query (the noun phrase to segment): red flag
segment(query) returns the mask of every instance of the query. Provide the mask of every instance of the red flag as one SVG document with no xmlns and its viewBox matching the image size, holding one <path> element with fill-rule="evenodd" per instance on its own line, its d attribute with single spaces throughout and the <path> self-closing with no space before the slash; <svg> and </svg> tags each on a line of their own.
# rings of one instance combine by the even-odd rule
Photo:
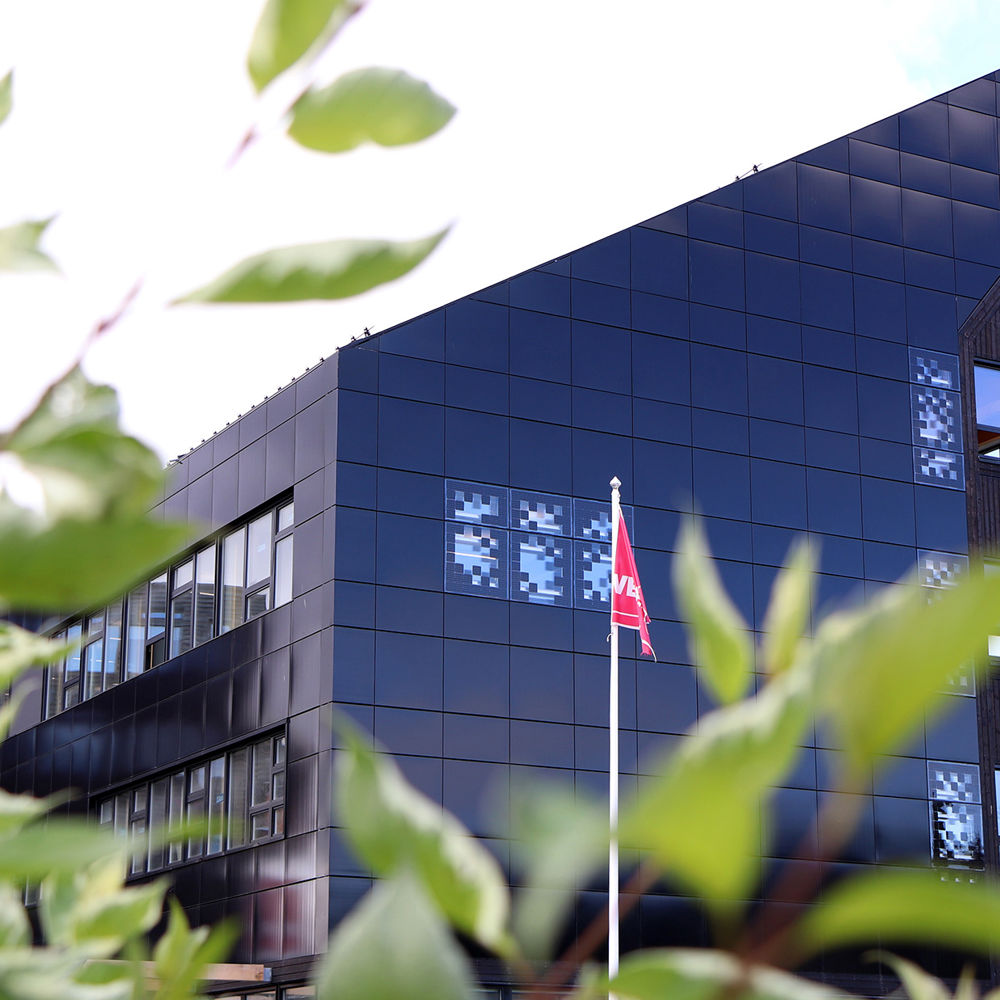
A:
<svg viewBox="0 0 1000 1000">
<path fill-rule="evenodd" d="M 642 591 L 628 535 L 624 517 L 618 517 L 619 529 L 612 577 L 611 622 L 640 632 L 643 655 L 649 655 L 656 659 L 649 636 L 648 625 L 650 621 Z"/>
</svg>

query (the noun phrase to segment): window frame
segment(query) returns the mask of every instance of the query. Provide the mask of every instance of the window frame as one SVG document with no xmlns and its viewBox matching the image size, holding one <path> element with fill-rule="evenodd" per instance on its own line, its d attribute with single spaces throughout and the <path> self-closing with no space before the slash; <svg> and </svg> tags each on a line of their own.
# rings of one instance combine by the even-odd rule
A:
<svg viewBox="0 0 1000 1000">
<path fill-rule="evenodd" d="M 993 360 L 981 358 L 973 358 L 973 407 L 976 430 L 976 447 L 979 460 L 991 463 L 1000 463 L 1000 428 L 980 421 L 980 404 L 985 401 L 980 399 L 978 374 L 980 370 L 994 372 L 1000 381 L 1000 360 Z M 993 432 L 991 437 L 985 442 L 981 441 L 982 428 Z"/>
</svg>

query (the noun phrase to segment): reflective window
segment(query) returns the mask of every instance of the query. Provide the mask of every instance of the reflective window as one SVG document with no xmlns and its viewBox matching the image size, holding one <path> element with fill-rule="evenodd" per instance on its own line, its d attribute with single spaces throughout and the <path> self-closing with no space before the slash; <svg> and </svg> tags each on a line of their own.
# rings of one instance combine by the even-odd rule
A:
<svg viewBox="0 0 1000 1000">
<path fill-rule="evenodd" d="M 133 588 L 126 597 L 63 626 L 53 637 L 75 644 L 74 650 L 47 670 L 44 716 L 48 718 L 141 673 L 291 599 L 292 590 L 294 506 L 289 501 L 188 555 L 152 579 Z"/>
<path fill-rule="evenodd" d="M 977 364 L 975 368 L 975 396 L 977 431 L 977 443 L 979 454 L 984 458 L 1000 459 L 1000 369 Z"/>
<path fill-rule="evenodd" d="M 196 826 L 207 819 L 207 828 L 181 841 L 163 844 L 159 837 L 149 838 L 145 851 L 140 850 L 132 862 L 131 873 L 138 874 L 279 837 L 284 835 L 284 812 L 286 737 L 282 732 L 234 749 L 226 754 L 160 776 L 150 781 L 102 799 L 94 808 L 99 825 L 122 837 L 131 836 L 141 842 L 151 831 L 180 830 L 185 819 Z"/>
</svg>

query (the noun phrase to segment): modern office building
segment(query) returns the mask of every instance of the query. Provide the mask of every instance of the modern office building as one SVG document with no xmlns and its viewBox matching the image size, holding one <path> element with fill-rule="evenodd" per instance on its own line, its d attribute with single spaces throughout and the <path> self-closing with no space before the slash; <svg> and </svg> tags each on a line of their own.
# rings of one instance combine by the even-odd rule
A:
<svg viewBox="0 0 1000 1000">
<path fill-rule="evenodd" d="M 990 415 L 1000 396 L 1000 166 L 998 162 L 998 75 L 983 78 L 401 325 L 345 347 L 175 463 L 159 512 L 205 525 L 202 540 L 119 602 L 61 624 L 85 643 L 24 705 L 13 736 L 0 748 L 3 787 L 42 794 L 71 786 L 97 822 L 135 833 L 192 814 L 209 815 L 209 835 L 137 859 L 135 877 L 167 870 L 196 922 L 237 914 L 244 930 L 235 959 L 270 966 L 274 989 L 300 985 L 333 924 L 370 885 L 331 824 L 331 705 L 347 711 L 394 753 L 411 781 L 455 813 L 509 865 L 503 800 L 511 781 L 529 775 L 604 791 L 607 761 L 608 479 L 619 476 L 660 663 L 638 659 L 629 632 L 622 661 L 622 787 L 628 791 L 659 749 L 676 741 L 712 703 L 692 668 L 669 584 L 671 555 L 682 511 L 699 510 L 726 584 L 748 622 L 759 629 L 770 586 L 794 538 L 807 531 L 821 547 L 820 605 L 854 600 L 918 567 L 927 587 L 945 587 L 967 563 L 968 544 L 1000 544 L 1000 417 Z M 1000 763 L 1000 707 L 969 673 L 953 678 L 946 712 L 872 778 L 857 832 L 837 870 L 909 859 L 943 866 L 954 879 L 998 860 L 994 774 Z M 767 856 L 788 859 L 815 823 L 835 754 L 817 735 L 774 800 L 777 820 Z M 692 900 L 661 886 L 630 911 L 624 945 L 702 942 L 706 925 Z M 876 968 L 831 955 L 813 970 L 875 996 L 888 987 Z M 597 885 L 580 893 L 575 920 L 582 925 L 605 901 Z M 932 971 L 956 972 L 947 956 L 930 956 Z"/>
</svg>

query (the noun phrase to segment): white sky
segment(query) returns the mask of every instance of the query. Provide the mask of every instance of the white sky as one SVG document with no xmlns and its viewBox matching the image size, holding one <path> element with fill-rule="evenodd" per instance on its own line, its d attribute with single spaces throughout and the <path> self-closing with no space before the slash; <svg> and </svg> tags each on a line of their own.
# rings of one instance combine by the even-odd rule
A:
<svg viewBox="0 0 1000 1000">
<path fill-rule="evenodd" d="M 97 318 L 112 311 L 139 276 L 145 289 L 126 319 L 88 355 L 87 370 L 119 387 L 127 425 L 168 457 L 183 453 L 369 326 L 374 332 L 630 225 L 728 182 L 756 163 L 770 165 L 1000 67 L 1000 5 L 993 0 L 843 0 L 838 5 L 769 0 L 675 3 L 668 0 L 373 0 L 338 40 L 317 73 L 323 83 L 344 69 L 371 64 L 400 67 L 426 79 L 460 110 L 446 130 L 419 146 L 396 150 L 368 149 L 335 157 L 307 153 L 273 130 L 230 172 L 223 165 L 247 126 L 261 117 L 242 63 L 260 4 L 254 0 L 30 0 L 0 0 L 0 74 L 15 67 L 15 111 L 0 131 L 0 224 L 58 213 L 45 243 L 64 275 L 0 275 L 3 382 L 0 427 L 11 424 L 50 379 L 74 356 Z M 430 234 L 453 220 L 454 231 L 429 261 L 403 280 L 344 303 L 254 307 L 165 307 L 164 302 L 206 281 L 248 253 L 287 243 L 357 236 L 408 238 Z"/>
</svg>

